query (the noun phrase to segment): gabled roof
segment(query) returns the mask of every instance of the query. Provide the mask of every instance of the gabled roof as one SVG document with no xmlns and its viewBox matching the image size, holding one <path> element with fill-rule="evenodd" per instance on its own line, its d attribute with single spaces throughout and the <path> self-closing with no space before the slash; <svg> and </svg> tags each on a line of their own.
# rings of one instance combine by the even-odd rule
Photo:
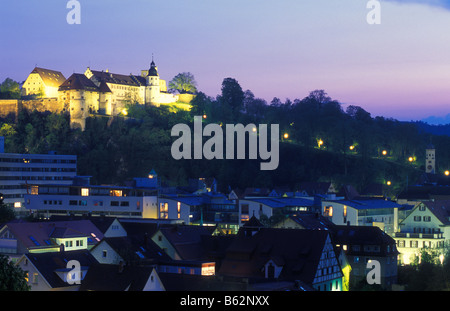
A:
<svg viewBox="0 0 450 311">
<path fill-rule="evenodd" d="M 165 227 L 160 228 L 160 231 L 175 249 L 180 256 L 184 260 L 197 260 L 202 258 L 202 249 L 201 245 L 202 241 L 202 236 L 211 236 L 215 229 L 215 227 L 207 226 L 181 225 L 175 225 L 177 226 Z"/>
<path fill-rule="evenodd" d="M 91 91 L 96 92 L 94 91 L 99 91 L 99 88 L 89 79 L 83 74 L 78 74 L 74 73 L 58 87 L 60 91 L 73 90 L 80 90 Z"/>
<path fill-rule="evenodd" d="M 39 75 L 43 81 L 46 86 L 54 87 L 58 87 L 63 83 L 64 83 L 65 79 L 64 75 L 61 72 L 42 68 L 36 67 L 35 67 L 31 73 L 32 74 L 39 74 Z"/>
<path fill-rule="evenodd" d="M 144 81 L 142 81 L 142 77 L 135 76 L 133 75 L 129 75 L 117 74 L 104 71 L 101 71 L 91 70 L 93 77 L 89 78 L 91 79 L 93 78 L 99 82 L 102 82 L 114 84 L 119 84 L 133 86 L 141 86 Z"/>
<path fill-rule="evenodd" d="M 422 202 L 439 220 L 443 225 L 450 225 L 450 200 L 436 200 L 434 201 L 426 201 Z"/>
<path fill-rule="evenodd" d="M 53 215 L 50 217 L 50 221 L 63 221 L 84 220 L 88 220 L 92 222 L 103 234 L 109 229 L 111 225 L 117 218 L 115 217 L 109 217 L 103 216 L 99 217 L 95 216 L 83 216 L 67 215 L 69 216 L 63 215 Z"/>
<path fill-rule="evenodd" d="M 134 266 L 124 265 L 126 266 L 107 264 L 100 264 L 96 264 L 91 266 L 83 281 L 81 282 L 80 291 L 142 291 L 150 277 L 154 269 L 152 266 Z"/>
<path fill-rule="evenodd" d="M 356 252 L 351 248 L 349 248 L 349 252 L 353 254 L 363 254 L 364 252 L 363 245 L 370 245 L 385 246 L 389 245 L 394 248 L 396 244 L 395 240 L 383 231 L 378 227 L 374 226 L 363 226 L 337 225 L 333 227 L 331 236 L 333 243 L 343 245 L 360 245 L 360 250 Z M 381 246 L 379 256 L 383 256 L 386 255 L 386 248 Z M 396 252 L 396 249 L 391 249 L 392 252 Z"/>
<path fill-rule="evenodd" d="M 57 273 L 59 271 L 68 271 L 72 270 L 72 267 L 67 268 L 67 263 L 72 260 L 75 260 L 79 262 L 82 270 L 87 269 L 93 264 L 97 263 L 96 259 L 92 256 L 88 250 L 78 250 L 80 251 L 60 252 L 32 253 L 24 254 L 28 259 L 52 288 L 56 288 L 73 286 L 63 280 Z"/>
<path fill-rule="evenodd" d="M 166 262 L 171 261 L 171 258 L 154 242 L 149 238 L 144 240 L 138 239 L 134 237 L 112 237 L 108 238 L 105 238 L 98 244 L 94 247 L 100 247 L 101 244 L 106 243 L 118 254 L 125 260 L 131 262 L 136 262 L 155 263 Z"/>
<path fill-rule="evenodd" d="M 264 278 L 264 273 L 262 269 L 265 264 L 271 260 L 282 267 L 282 270 L 278 280 L 299 280 L 312 285 L 325 244 L 329 235 L 327 230 L 306 230 L 284 229 L 262 228 L 255 235 L 251 236 L 238 235 L 227 251 L 227 256 L 223 261 L 218 275 L 249 277 L 250 278 Z"/>
<path fill-rule="evenodd" d="M 295 215 L 293 215 L 289 216 L 290 219 L 301 226 L 305 229 L 313 229 L 328 230 L 336 225 L 327 218 L 317 213 L 302 212 Z"/>
<path fill-rule="evenodd" d="M 77 221 L 62 221 L 50 222 L 46 221 L 40 222 L 23 222 L 17 223 L 13 222 L 5 224 L 12 233 L 13 233 L 17 240 L 21 242 L 27 249 L 55 246 L 55 244 L 48 244 L 53 237 L 63 238 L 65 234 L 70 235 L 76 234 L 78 236 L 87 236 L 91 237 L 93 233 L 97 239 L 93 238 L 89 244 L 95 244 L 104 237 L 102 232 L 88 220 L 79 220 Z"/>
</svg>

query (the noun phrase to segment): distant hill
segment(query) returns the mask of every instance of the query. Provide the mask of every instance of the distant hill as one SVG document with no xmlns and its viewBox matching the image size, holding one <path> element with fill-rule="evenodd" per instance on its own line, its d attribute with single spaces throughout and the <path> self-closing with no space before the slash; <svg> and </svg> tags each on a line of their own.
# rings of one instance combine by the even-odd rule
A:
<svg viewBox="0 0 450 311">
<path fill-rule="evenodd" d="M 450 136 L 450 121 L 446 124 L 436 125 L 427 123 L 423 121 L 418 121 L 414 123 L 418 126 L 417 127 L 421 132 L 439 136 Z"/>
</svg>

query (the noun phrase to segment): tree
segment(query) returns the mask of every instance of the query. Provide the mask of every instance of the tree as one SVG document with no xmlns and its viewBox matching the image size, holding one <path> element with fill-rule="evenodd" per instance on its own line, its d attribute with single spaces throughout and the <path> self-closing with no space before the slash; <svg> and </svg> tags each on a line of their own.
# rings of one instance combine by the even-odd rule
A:
<svg viewBox="0 0 450 311">
<path fill-rule="evenodd" d="M 15 215 L 14 211 L 3 202 L 3 194 L 0 193 L 0 223 L 4 223 L 12 220 L 15 219 Z"/>
<path fill-rule="evenodd" d="M 224 116 L 224 121 L 232 121 L 232 120 L 236 122 L 238 118 L 244 107 L 245 94 L 238 82 L 238 81 L 233 78 L 225 78 L 222 83 L 221 94 L 218 98 L 218 101 L 221 107 L 223 118 Z"/>
<path fill-rule="evenodd" d="M 0 99 L 19 99 L 21 91 L 19 83 L 15 81 L 10 78 L 6 78 L 2 84 L 0 84 Z"/>
<path fill-rule="evenodd" d="M 184 73 L 180 73 L 173 78 L 169 83 L 169 89 L 173 91 L 177 91 L 181 94 L 195 94 L 197 91 L 197 84 L 194 77 L 192 73 L 188 72 L 182 72 Z"/>
<path fill-rule="evenodd" d="M 20 268 L 16 266 L 11 262 L 10 262 L 6 256 L 0 254 L 0 291 L 29 291 L 30 289 L 26 281 L 27 273 Z"/>
</svg>

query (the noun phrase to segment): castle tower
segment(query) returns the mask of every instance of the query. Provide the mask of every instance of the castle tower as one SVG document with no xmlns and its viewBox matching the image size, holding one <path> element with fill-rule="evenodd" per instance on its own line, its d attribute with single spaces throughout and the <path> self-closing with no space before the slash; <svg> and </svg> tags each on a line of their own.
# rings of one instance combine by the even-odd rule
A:
<svg viewBox="0 0 450 311">
<path fill-rule="evenodd" d="M 146 78 L 146 86 L 145 103 L 148 104 L 152 104 L 158 106 L 159 106 L 160 88 L 160 81 L 157 67 L 152 59 L 151 65 L 147 75 Z"/>
<path fill-rule="evenodd" d="M 435 147 L 431 144 L 427 146 L 426 151 L 426 166 L 425 164 L 426 169 L 426 173 L 435 174 L 436 172 L 435 152 Z"/>
</svg>

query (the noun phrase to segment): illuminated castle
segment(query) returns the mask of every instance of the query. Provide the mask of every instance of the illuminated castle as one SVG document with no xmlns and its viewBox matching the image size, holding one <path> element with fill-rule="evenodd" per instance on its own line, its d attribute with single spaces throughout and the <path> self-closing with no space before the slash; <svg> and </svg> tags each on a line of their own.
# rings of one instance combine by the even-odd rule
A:
<svg viewBox="0 0 450 311">
<path fill-rule="evenodd" d="M 110 73 L 109 70 L 103 71 L 92 70 L 88 67 L 84 74 L 75 73 L 66 79 L 60 72 L 39 68 L 35 68 L 24 83 L 22 95 L 38 95 L 43 98 L 57 98 L 57 106 L 54 102 L 52 107 L 45 107 L 50 111 L 70 112 L 71 126 L 75 128 L 78 127 L 84 130 L 85 126 L 85 119 L 91 114 L 115 116 L 123 113 L 126 104 L 133 103 L 158 106 L 162 104 L 170 104 L 178 101 L 180 96 L 168 93 L 166 81 L 159 78 L 157 67 L 152 59 L 149 70 L 142 70 L 140 76 L 130 74 L 126 75 Z"/>
</svg>

